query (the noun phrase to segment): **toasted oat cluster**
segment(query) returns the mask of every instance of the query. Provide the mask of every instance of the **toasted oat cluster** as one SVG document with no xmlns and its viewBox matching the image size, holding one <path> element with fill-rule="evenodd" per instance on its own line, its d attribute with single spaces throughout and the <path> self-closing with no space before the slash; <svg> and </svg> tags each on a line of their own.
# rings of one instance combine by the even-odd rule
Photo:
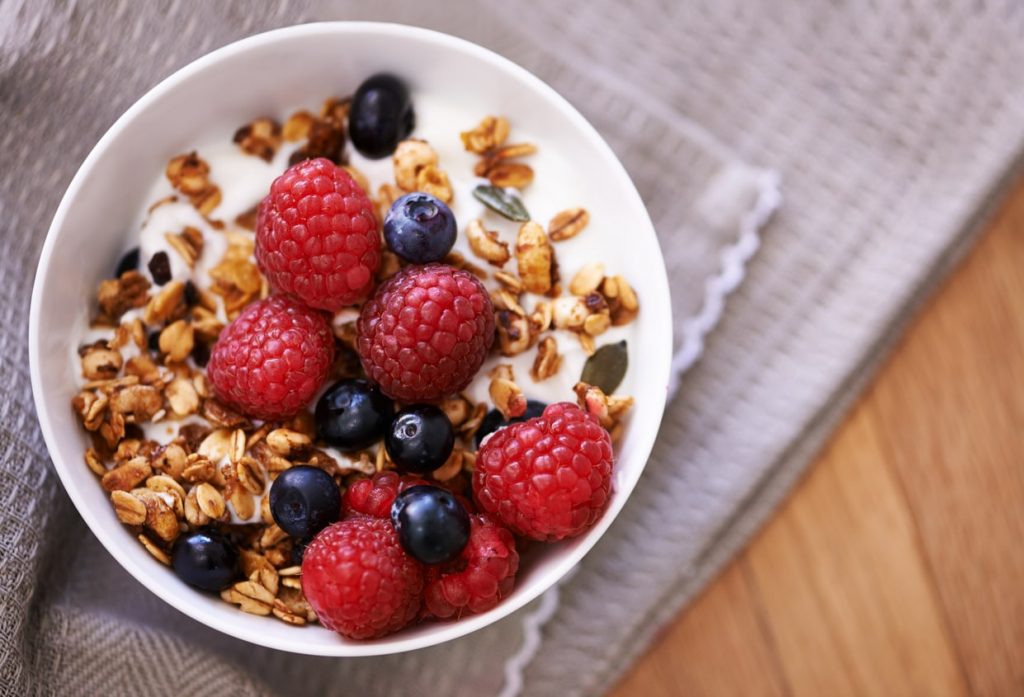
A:
<svg viewBox="0 0 1024 697">
<path fill-rule="evenodd" d="M 218 398 L 205 369 L 222 330 L 250 305 L 274 293 L 254 259 L 257 206 L 226 221 L 217 216 L 223 193 L 217 169 L 195 151 L 172 158 L 164 174 L 175 194 L 152 204 L 150 212 L 170 203 L 188 203 L 205 223 L 165 231 L 166 250 L 99 283 L 88 340 L 79 345 L 81 382 L 71 404 L 91 442 L 83 457 L 109 496 L 115 514 L 155 559 L 176 569 L 182 541 L 202 531 L 215 531 L 237 551 L 237 576 L 219 591 L 221 598 L 248 613 L 273 616 L 295 626 L 318 621 L 318 611 L 304 593 L 302 554 L 310 540 L 293 538 L 276 522 L 269 495 L 273 482 L 292 467 L 311 466 L 328 474 L 343 495 L 352 485 L 379 473 L 402 468 L 382 441 L 362 450 L 341 452 L 320 438 L 313 406 L 283 421 L 262 422 Z M 601 342 L 609 330 L 629 324 L 639 315 L 639 298 L 625 277 L 606 270 L 615 260 L 589 260 L 568 280 L 559 273 L 558 244 L 584 234 L 591 217 L 584 208 L 565 208 L 544 225 L 530 217 L 524 204 L 535 170 L 523 160 L 539 150 L 533 143 L 508 143 L 513 128 L 507 119 L 491 115 L 460 135 L 464 148 L 480 158 L 471 172 L 448 173 L 431 143 L 410 136 L 396 143 L 389 180 L 373 180 L 354 166 L 345 149 L 351 99 L 328 99 L 318 114 L 298 110 L 282 123 L 261 117 L 237 129 L 232 142 L 255 161 L 280 162 L 286 151 L 288 165 L 323 157 L 344 169 L 372 199 L 380 228 L 398 199 L 419 191 L 454 206 L 453 179 L 479 181 L 472 195 L 485 205 L 485 215 L 459 221 L 468 252 L 450 251 L 444 262 L 481 280 L 489 291 L 495 331 L 490 357 L 476 378 L 487 390 L 468 390 L 437 401 L 456 439 L 443 465 L 416 475 L 457 495 L 464 505 L 473 507 L 473 475 L 482 433 L 535 414 L 529 404 L 569 369 L 572 389 L 545 401 L 574 401 L 617 440 L 633 399 L 615 393 L 627 370 L 626 341 Z M 331 324 L 336 338 L 333 367 L 327 384 L 365 376 L 357 344 L 358 307 L 337 312 Z M 462 608 L 432 585 L 440 574 L 456 577 L 477 562 L 463 550 L 461 563 L 424 571 L 422 616 L 450 617 L 487 607 L 484 601 Z M 480 511 L 472 511 L 471 535 L 501 535 L 502 545 L 513 546 L 511 535 Z M 390 278 L 408 264 L 382 243 L 376 282 Z M 497 225 L 503 218 L 519 225 L 514 238 L 504 239 Z M 567 350 L 572 343 L 585 364 L 571 368 Z M 509 592 L 514 563 L 495 600 Z M 170 277 L 174 265 L 188 269 L 184 276 Z"/>
</svg>

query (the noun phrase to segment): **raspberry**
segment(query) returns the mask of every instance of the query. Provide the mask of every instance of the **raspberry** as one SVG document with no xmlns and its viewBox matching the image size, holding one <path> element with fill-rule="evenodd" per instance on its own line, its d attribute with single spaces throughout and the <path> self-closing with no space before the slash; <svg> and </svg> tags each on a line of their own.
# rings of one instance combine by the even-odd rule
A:
<svg viewBox="0 0 1024 697">
<path fill-rule="evenodd" d="M 358 350 L 364 370 L 385 394 L 397 400 L 412 403 L 435 400 L 457 392 L 468 385 L 484 361 L 494 338 L 494 312 L 488 293 L 481 283 L 469 273 L 440 263 L 405 268 L 379 287 L 374 297 L 363 306 L 358 325 Z"/>
<path fill-rule="evenodd" d="M 392 469 L 374 474 L 371 478 L 358 479 L 348 486 L 342 500 L 342 516 L 365 515 L 373 517 L 390 519 L 392 503 L 399 493 L 412 486 L 431 484 L 445 488 L 452 492 L 466 510 L 472 513 L 474 509 L 473 503 L 453 488 L 454 479 L 448 482 L 430 482 L 417 476 L 408 474 L 402 475 Z"/>
<path fill-rule="evenodd" d="M 305 550 L 302 565 L 301 588 L 322 625 L 349 638 L 366 639 L 380 637 L 400 629 L 416 617 L 420 608 L 423 585 L 422 567 L 405 552 L 391 523 L 377 518 L 357 517 L 333 524 L 319 533 Z"/>
<path fill-rule="evenodd" d="M 218 398 L 251 417 L 270 420 L 293 416 L 314 398 L 327 376 L 333 360 L 334 337 L 323 313 L 306 307 L 287 297 L 272 296 L 247 306 L 241 314 L 222 331 L 214 347 L 207 368 L 207 375 Z"/>
<path fill-rule="evenodd" d="M 551 541 L 577 536 L 588 529 L 598 520 L 609 499 L 613 455 L 610 436 L 594 416 L 569 403 L 557 403 L 547 407 L 541 416 L 503 428 L 485 440 L 477 455 L 474 474 L 474 496 L 481 511 L 489 514 L 516 533 L 534 540 Z"/>
<path fill-rule="evenodd" d="M 302 161 L 288 169 L 272 183 L 270 192 L 259 206 L 255 252 L 258 265 L 276 291 L 295 296 L 311 307 L 334 311 L 363 300 L 370 293 L 380 258 L 380 239 L 373 207 L 367 195 L 346 171 L 324 158 Z"/>
<path fill-rule="evenodd" d="M 457 560 L 440 568 L 434 567 L 427 568 L 424 592 L 424 611 L 432 616 L 445 619 L 471 613 L 482 613 L 496 606 L 500 600 L 511 592 L 519 563 L 519 558 L 512 533 L 482 515 L 472 515 L 470 539 Z"/>
<path fill-rule="evenodd" d="M 360 479 L 354 482 L 347 488 L 343 497 L 343 517 L 359 514 L 390 520 L 391 507 L 397 494 L 411 486 L 427 484 L 426 480 L 414 476 L 402 475 L 394 471 L 382 471 L 367 479 Z"/>
</svg>

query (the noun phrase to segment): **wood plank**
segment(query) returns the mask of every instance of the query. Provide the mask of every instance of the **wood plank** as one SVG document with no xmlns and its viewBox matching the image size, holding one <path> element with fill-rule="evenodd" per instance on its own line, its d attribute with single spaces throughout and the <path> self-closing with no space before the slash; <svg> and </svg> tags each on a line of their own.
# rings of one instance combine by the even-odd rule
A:
<svg viewBox="0 0 1024 697">
<path fill-rule="evenodd" d="M 990 233 L 942 292 L 883 373 L 870 407 L 883 428 L 882 441 L 906 492 L 970 686 L 979 695 L 1024 695 L 1024 182 L 995 221 Z"/>
<path fill-rule="evenodd" d="M 757 602 L 739 564 L 733 564 L 707 590 L 658 642 L 658 648 L 648 653 L 612 693 L 612 697 L 676 697 L 683 695 L 690 697 L 779 697 L 786 692 L 773 650 L 757 618 Z"/>
<path fill-rule="evenodd" d="M 775 520 L 659 641 L 613 694 L 617 697 L 688 694 L 828 694 L 1024 695 L 1024 308 L 1024 180 L 973 254 L 923 313 L 863 399 Z M 746 650 L 761 658 L 738 668 L 722 656 L 739 656 Z"/>
<path fill-rule="evenodd" d="M 746 555 L 786 680 L 793 695 L 966 695 L 955 652 L 944 627 L 940 606 L 929 579 L 929 571 L 917 545 L 916 532 L 897 480 L 886 466 L 877 435 L 878 425 L 861 405 L 854 412 L 787 505 L 756 540 Z"/>
</svg>

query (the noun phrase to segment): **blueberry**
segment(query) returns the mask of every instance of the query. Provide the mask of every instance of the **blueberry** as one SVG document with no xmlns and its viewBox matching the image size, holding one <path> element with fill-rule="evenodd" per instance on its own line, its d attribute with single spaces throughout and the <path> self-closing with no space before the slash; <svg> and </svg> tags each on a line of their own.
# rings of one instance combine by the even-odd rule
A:
<svg viewBox="0 0 1024 697">
<path fill-rule="evenodd" d="M 203 529 L 178 538 L 172 551 L 172 568 L 180 579 L 191 586 L 207 591 L 218 592 L 230 585 L 238 576 L 238 549 L 223 534 L 211 529 Z"/>
<path fill-rule="evenodd" d="M 302 464 L 286 470 L 275 479 L 270 489 L 270 506 L 272 515 L 278 526 L 291 536 L 300 540 L 308 540 L 325 527 L 339 519 L 341 507 L 340 491 L 331 476 L 319 468 Z"/>
<path fill-rule="evenodd" d="M 447 205 L 435 197 L 425 193 L 410 193 L 396 200 L 387 213 L 383 226 L 385 239 L 390 249 L 407 262 L 422 264 L 443 260 L 454 244 L 457 232 L 455 217 Z"/>
<path fill-rule="evenodd" d="M 468 513 L 451 492 L 435 486 L 419 485 L 406 489 L 396 497 L 391 509 L 391 517 L 401 543 L 409 554 L 424 564 L 437 564 L 453 560 L 460 554 L 468 542 L 470 533 L 470 522 Z"/>
<path fill-rule="evenodd" d="M 148 349 L 154 353 L 160 353 L 159 343 L 160 331 L 153 331 L 148 334 L 147 341 L 147 345 Z"/>
<path fill-rule="evenodd" d="M 519 423 L 535 417 L 540 416 L 548 405 L 542 402 L 535 400 L 528 400 L 526 412 L 521 416 L 506 421 L 498 410 L 493 409 L 486 414 L 475 434 L 475 441 L 478 449 L 483 440 L 487 435 L 513 423 Z"/>
<path fill-rule="evenodd" d="M 438 468 L 447 460 L 453 450 L 455 438 L 452 424 L 444 412 L 436 406 L 424 404 L 408 406 L 396 415 L 385 437 L 385 444 L 388 454 L 399 470 L 420 473 L 426 473 Z"/>
<path fill-rule="evenodd" d="M 134 247 L 125 253 L 118 262 L 115 273 L 115 277 L 119 277 L 123 274 L 129 271 L 137 270 L 140 258 L 140 251 L 138 247 Z"/>
<path fill-rule="evenodd" d="M 355 148 L 364 156 L 371 159 L 380 159 L 392 154 L 399 143 L 411 133 L 415 124 L 415 117 L 408 90 L 403 82 L 394 76 L 386 74 L 377 74 L 360 84 L 352 100 L 348 118 L 349 136 Z"/>
<path fill-rule="evenodd" d="M 315 415 L 318 438 L 345 452 L 352 452 L 364 449 L 379 441 L 384 435 L 391 421 L 394 411 L 393 401 L 381 393 L 377 387 L 363 379 L 345 379 L 336 383 L 323 394 L 316 404 Z"/>
</svg>

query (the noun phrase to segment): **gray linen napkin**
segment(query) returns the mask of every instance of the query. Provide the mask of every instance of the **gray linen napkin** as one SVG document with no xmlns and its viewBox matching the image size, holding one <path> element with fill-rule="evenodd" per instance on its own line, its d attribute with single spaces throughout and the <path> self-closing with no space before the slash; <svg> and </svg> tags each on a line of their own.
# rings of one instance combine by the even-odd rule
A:
<svg viewBox="0 0 1024 697">
<path fill-rule="evenodd" d="M 417 694 L 425 684 L 443 694 L 494 694 L 504 685 L 503 662 L 521 646 L 523 616 L 553 613 L 525 670 L 524 694 L 599 694 L 625 669 L 653 634 L 746 539 L 797 476 L 910 307 L 964 245 L 975 217 L 1024 147 L 1023 18 L 1020 6 L 950 2 L 885 4 L 869 8 L 812 1 L 767 5 L 657 2 L 542 2 L 414 3 L 173 3 L 168 4 L 4 1 L 0 6 L 0 108 L 3 112 L 0 259 L 7 290 L 0 298 L 0 479 L 0 685 L 9 694 L 213 694 L 256 694 L 312 689 L 377 694 Z M 561 590 L 559 606 L 548 599 L 462 641 L 400 656 L 355 660 L 310 659 L 249 647 L 205 629 L 165 606 L 125 575 L 84 529 L 48 467 L 29 395 L 24 327 L 33 265 L 52 212 L 75 168 L 112 119 L 162 76 L 215 46 L 265 28 L 327 18 L 396 20 L 441 29 L 492 47 L 547 79 L 591 119 L 623 159 L 652 211 L 673 276 L 678 338 L 689 347 L 679 367 L 691 365 L 723 293 L 737 284 L 758 240 L 739 231 L 771 206 L 771 182 L 744 159 L 781 171 L 787 199 L 698 361 L 683 380 L 644 478 L 618 522 Z"/>
</svg>

